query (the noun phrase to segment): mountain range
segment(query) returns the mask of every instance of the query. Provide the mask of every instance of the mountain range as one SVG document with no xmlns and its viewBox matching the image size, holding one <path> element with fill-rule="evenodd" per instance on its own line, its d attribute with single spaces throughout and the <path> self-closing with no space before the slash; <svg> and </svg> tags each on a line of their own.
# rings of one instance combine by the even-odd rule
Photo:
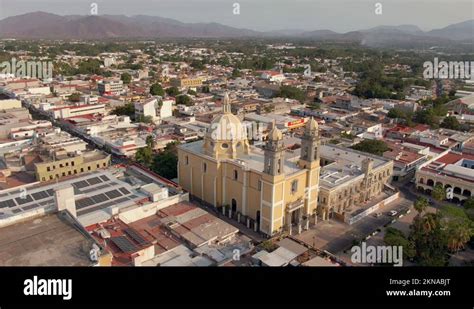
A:
<svg viewBox="0 0 474 309">
<path fill-rule="evenodd" d="M 335 41 L 354 42 L 372 46 L 382 46 L 419 44 L 434 45 L 451 44 L 457 41 L 465 41 L 473 44 L 474 36 L 474 19 L 450 25 L 443 28 L 424 32 L 419 27 L 412 25 L 384 26 L 342 33 L 322 29 L 313 31 L 297 30 L 281 30 L 265 32 L 227 26 L 217 23 L 185 23 L 177 20 L 155 16 L 137 15 L 133 16 L 117 15 L 93 15 L 89 16 L 73 15 L 64 16 L 43 12 L 34 12 L 26 14 L 8 17 L 0 21 L 0 38 L 43 39 L 104 39 L 121 38 L 125 39 L 142 38 L 242 38 L 250 37 L 263 38 L 285 37 L 307 39 L 319 41 Z"/>
</svg>

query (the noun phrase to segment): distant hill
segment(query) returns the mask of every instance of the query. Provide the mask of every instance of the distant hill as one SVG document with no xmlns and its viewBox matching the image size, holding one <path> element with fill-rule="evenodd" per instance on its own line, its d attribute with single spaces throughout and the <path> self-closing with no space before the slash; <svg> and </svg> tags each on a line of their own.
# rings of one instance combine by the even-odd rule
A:
<svg viewBox="0 0 474 309">
<path fill-rule="evenodd" d="M 439 29 L 432 30 L 426 33 L 427 35 L 435 37 L 444 38 L 454 40 L 468 40 L 472 41 L 474 38 L 474 20 L 470 20 L 455 24 Z"/>
<path fill-rule="evenodd" d="M 389 47 L 394 46 L 410 47 L 423 46 L 427 47 L 436 45 L 451 44 L 455 41 L 466 41 L 474 44 L 474 19 L 427 32 L 423 32 L 420 28 L 414 25 L 380 26 L 369 29 L 340 33 L 329 30 L 323 30 L 307 31 L 291 29 L 262 32 L 232 27 L 216 23 L 184 23 L 173 19 L 154 16 L 139 15 L 135 16 L 115 15 L 82 16 L 78 15 L 61 16 L 43 12 L 33 12 L 0 20 L 0 38 L 18 38 L 73 39 L 140 38 L 231 38 L 258 37 L 283 37 L 309 39 L 317 41 L 329 41 L 354 42 L 369 46 Z"/>
<path fill-rule="evenodd" d="M 130 38 L 187 37 L 233 37 L 258 36 L 262 33 L 245 29 L 239 29 L 215 23 L 182 23 L 178 21 L 166 18 L 147 16 L 137 16 L 129 17 L 121 15 L 77 16 L 63 16 L 42 12 L 35 12 L 6 18 L 0 21 L 0 37 L 19 38 L 84 39 L 117 38 Z"/>
</svg>

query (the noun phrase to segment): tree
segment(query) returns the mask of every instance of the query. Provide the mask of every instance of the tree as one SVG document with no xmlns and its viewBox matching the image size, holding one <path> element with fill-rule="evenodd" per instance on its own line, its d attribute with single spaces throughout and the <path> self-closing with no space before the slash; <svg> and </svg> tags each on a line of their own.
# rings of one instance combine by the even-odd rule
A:
<svg viewBox="0 0 474 309">
<path fill-rule="evenodd" d="M 154 123 L 153 118 L 152 116 L 147 116 L 141 115 L 135 120 L 138 122 L 143 123 L 152 124 Z"/>
<path fill-rule="evenodd" d="M 146 138 L 146 142 L 147 146 L 151 148 L 152 150 L 155 146 L 155 140 L 153 136 L 154 135 L 148 135 Z"/>
<path fill-rule="evenodd" d="M 81 94 L 77 92 L 76 92 L 72 94 L 68 97 L 71 102 L 79 102 L 80 100 Z"/>
<path fill-rule="evenodd" d="M 82 61 L 78 64 L 78 68 L 70 75 L 83 74 L 89 75 L 92 74 L 102 74 L 101 64 L 102 66 L 102 64 L 100 60 L 96 59 L 87 59 L 89 60 Z"/>
<path fill-rule="evenodd" d="M 448 111 L 447 107 L 443 104 L 444 100 L 439 98 L 434 101 L 429 101 L 429 103 L 424 103 L 431 106 L 424 109 L 420 110 L 415 113 L 415 121 L 419 123 L 427 124 L 434 128 L 438 127 L 440 123 L 440 118 L 445 117 Z"/>
<path fill-rule="evenodd" d="M 446 193 L 444 187 L 440 184 L 436 184 L 434 188 L 431 195 L 435 200 L 440 201 L 444 200 L 446 197 Z"/>
<path fill-rule="evenodd" d="M 160 83 L 155 83 L 150 86 L 150 94 L 156 96 L 164 96 L 165 94 L 165 92 Z"/>
<path fill-rule="evenodd" d="M 125 105 L 119 106 L 115 108 L 115 109 L 111 111 L 111 114 L 120 116 L 124 115 L 129 116 L 131 117 L 135 115 L 135 108 L 133 103 L 126 103 Z"/>
<path fill-rule="evenodd" d="M 384 71 L 384 64 L 378 60 L 368 60 L 357 64 L 357 68 L 348 68 L 352 71 L 358 71 L 359 73 L 360 79 L 353 92 L 354 95 L 366 98 L 399 99 L 404 99 L 404 91 L 407 85 L 407 82 L 396 76 L 387 76 Z"/>
<path fill-rule="evenodd" d="M 180 104 L 188 106 L 191 105 L 192 101 L 190 97 L 187 95 L 178 95 L 180 96 L 176 96 L 176 104 Z"/>
<path fill-rule="evenodd" d="M 415 201 L 414 206 L 415 210 L 421 215 L 426 209 L 429 205 L 428 200 L 424 197 L 420 197 Z"/>
<path fill-rule="evenodd" d="M 403 248 L 403 254 L 405 258 L 412 258 L 414 257 L 416 253 L 413 242 L 407 239 L 407 238 L 403 233 L 403 232 L 399 230 L 392 227 L 388 227 L 385 233 L 384 240 L 385 244 L 389 246 L 402 246 Z"/>
<path fill-rule="evenodd" d="M 363 141 L 351 147 L 353 149 L 376 155 L 382 156 L 384 152 L 389 151 L 390 149 L 385 142 L 377 140 L 363 140 Z"/>
<path fill-rule="evenodd" d="M 312 103 L 307 104 L 307 107 L 312 110 L 317 110 L 321 109 L 321 104 L 316 102 L 312 102 Z"/>
<path fill-rule="evenodd" d="M 204 85 L 203 87 L 202 85 L 202 90 L 200 90 L 204 93 L 209 93 L 210 91 L 210 87 L 208 85 Z"/>
<path fill-rule="evenodd" d="M 177 141 L 173 141 L 175 142 L 168 143 L 165 148 L 164 150 L 165 152 L 169 152 L 177 156 L 178 153 L 177 148 L 177 147 L 180 143 Z"/>
<path fill-rule="evenodd" d="M 404 120 L 405 124 L 409 125 L 410 127 L 413 123 L 412 117 L 413 119 L 413 113 L 409 111 L 407 111 L 403 109 L 397 108 L 396 107 L 391 109 L 390 109 L 387 115 L 390 118 L 396 119 L 400 119 Z"/>
<path fill-rule="evenodd" d="M 447 246 L 450 252 L 456 252 L 463 248 L 473 235 L 473 224 L 469 216 L 468 212 L 461 208 L 455 206 L 449 205 L 444 205 L 440 211 L 442 218 L 441 222 L 446 235 L 447 241 Z"/>
<path fill-rule="evenodd" d="M 138 149 L 135 155 L 135 160 L 139 163 L 145 166 L 150 167 L 153 162 L 153 151 L 151 147 L 147 146 L 148 147 L 145 147 Z"/>
<path fill-rule="evenodd" d="M 432 127 L 438 127 L 439 123 L 439 117 L 437 117 L 434 113 L 432 109 L 426 109 L 416 112 L 415 117 L 415 121 L 418 123 L 427 124 L 431 126 Z"/>
<path fill-rule="evenodd" d="M 474 198 L 472 197 L 470 198 L 466 200 L 465 200 L 463 205 L 465 209 L 474 209 Z"/>
<path fill-rule="evenodd" d="M 406 116 L 405 111 L 399 108 L 394 108 L 390 109 L 387 115 L 390 118 L 405 118 Z"/>
<path fill-rule="evenodd" d="M 352 140 L 356 137 L 353 134 L 345 132 L 341 132 L 341 135 L 340 133 L 341 138 L 343 138 Z"/>
<path fill-rule="evenodd" d="M 197 70 L 204 70 L 206 68 L 204 62 L 199 60 L 193 60 L 190 64 L 190 66 Z"/>
<path fill-rule="evenodd" d="M 440 126 L 444 128 L 455 130 L 459 130 L 461 129 L 461 125 L 455 116 L 449 116 L 445 118 L 444 118 Z"/>
<path fill-rule="evenodd" d="M 466 244 L 471 238 L 473 235 L 473 230 L 469 221 L 463 220 L 464 221 L 457 220 L 449 223 L 447 229 L 448 241 L 447 245 L 449 250 L 452 252 L 456 252 L 464 248 Z"/>
<path fill-rule="evenodd" d="M 180 92 L 178 88 L 173 86 L 174 87 L 170 87 L 166 89 L 166 93 L 170 96 L 176 97 Z"/>
<path fill-rule="evenodd" d="M 168 179 L 172 179 L 177 177 L 177 168 L 178 160 L 176 152 L 172 146 L 168 147 L 168 144 L 163 152 L 155 156 L 152 166 L 152 170 L 162 176 Z"/>
<path fill-rule="evenodd" d="M 298 88 L 291 86 L 285 86 L 280 86 L 280 90 L 277 96 L 292 99 L 298 100 L 298 101 L 302 102 L 304 101 L 306 97 L 304 91 Z"/>
<path fill-rule="evenodd" d="M 130 74 L 126 72 L 125 72 L 121 74 L 121 80 L 122 80 L 124 84 L 128 84 L 130 83 L 132 78 Z"/>
<path fill-rule="evenodd" d="M 415 259 L 421 266 L 445 266 L 447 262 L 447 257 L 448 249 L 446 245 L 446 237 L 441 228 L 440 219 L 441 219 L 439 214 L 427 213 L 422 216 L 416 216 L 413 221 L 413 224 L 409 227 L 411 228 L 409 239 L 413 242 L 415 250 Z"/>
<path fill-rule="evenodd" d="M 236 68 L 235 67 L 232 73 L 232 78 L 236 78 L 241 77 L 241 73 L 240 70 L 239 70 Z"/>
</svg>

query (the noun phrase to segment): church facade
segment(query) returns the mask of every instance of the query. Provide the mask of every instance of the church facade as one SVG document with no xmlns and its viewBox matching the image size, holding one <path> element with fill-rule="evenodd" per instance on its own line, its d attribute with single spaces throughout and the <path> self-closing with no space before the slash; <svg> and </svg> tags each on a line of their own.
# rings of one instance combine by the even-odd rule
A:
<svg viewBox="0 0 474 309">
<path fill-rule="evenodd" d="M 270 236 L 283 231 L 293 234 L 301 232 L 317 221 L 317 208 L 320 168 L 320 142 L 317 122 L 312 118 L 306 125 L 301 144 L 301 156 L 294 158 L 288 158 L 283 142 L 283 134 L 273 123 L 269 129 L 268 139 L 263 148 L 250 146 L 244 127 L 239 119 L 232 114 L 228 94 L 223 100 L 223 112 L 214 119 L 202 140 L 178 146 L 178 177 L 179 185 L 197 199 L 209 205 L 219 208 L 223 207 L 241 222 Z"/>
</svg>

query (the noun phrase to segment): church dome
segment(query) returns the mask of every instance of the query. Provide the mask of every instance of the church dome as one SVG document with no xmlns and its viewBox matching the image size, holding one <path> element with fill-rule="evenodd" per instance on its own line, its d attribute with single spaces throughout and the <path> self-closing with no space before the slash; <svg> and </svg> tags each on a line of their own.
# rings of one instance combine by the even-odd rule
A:
<svg viewBox="0 0 474 309">
<path fill-rule="evenodd" d="M 249 144 L 246 130 L 239 118 L 231 113 L 230 102 L 228 94 L 226 92 L 223 102 L 223 113 L 217 116 L 211 123 L 206 133 L 204 140 L 204 151 L 206 154 L 215 158 L 236 158 L 240 155 L 247 154 L 249 153 Z"/>
<path fill-rule="evenodd" d="M 209 128 L 207 132 L 208 137 L 214 140 L 222 140 L 231 141 L 246 138 L 245 130 L 239 118 L 234 115 L 230 113 L 225 113 L 216 117 L 211 123 Z"/>
</svg>

